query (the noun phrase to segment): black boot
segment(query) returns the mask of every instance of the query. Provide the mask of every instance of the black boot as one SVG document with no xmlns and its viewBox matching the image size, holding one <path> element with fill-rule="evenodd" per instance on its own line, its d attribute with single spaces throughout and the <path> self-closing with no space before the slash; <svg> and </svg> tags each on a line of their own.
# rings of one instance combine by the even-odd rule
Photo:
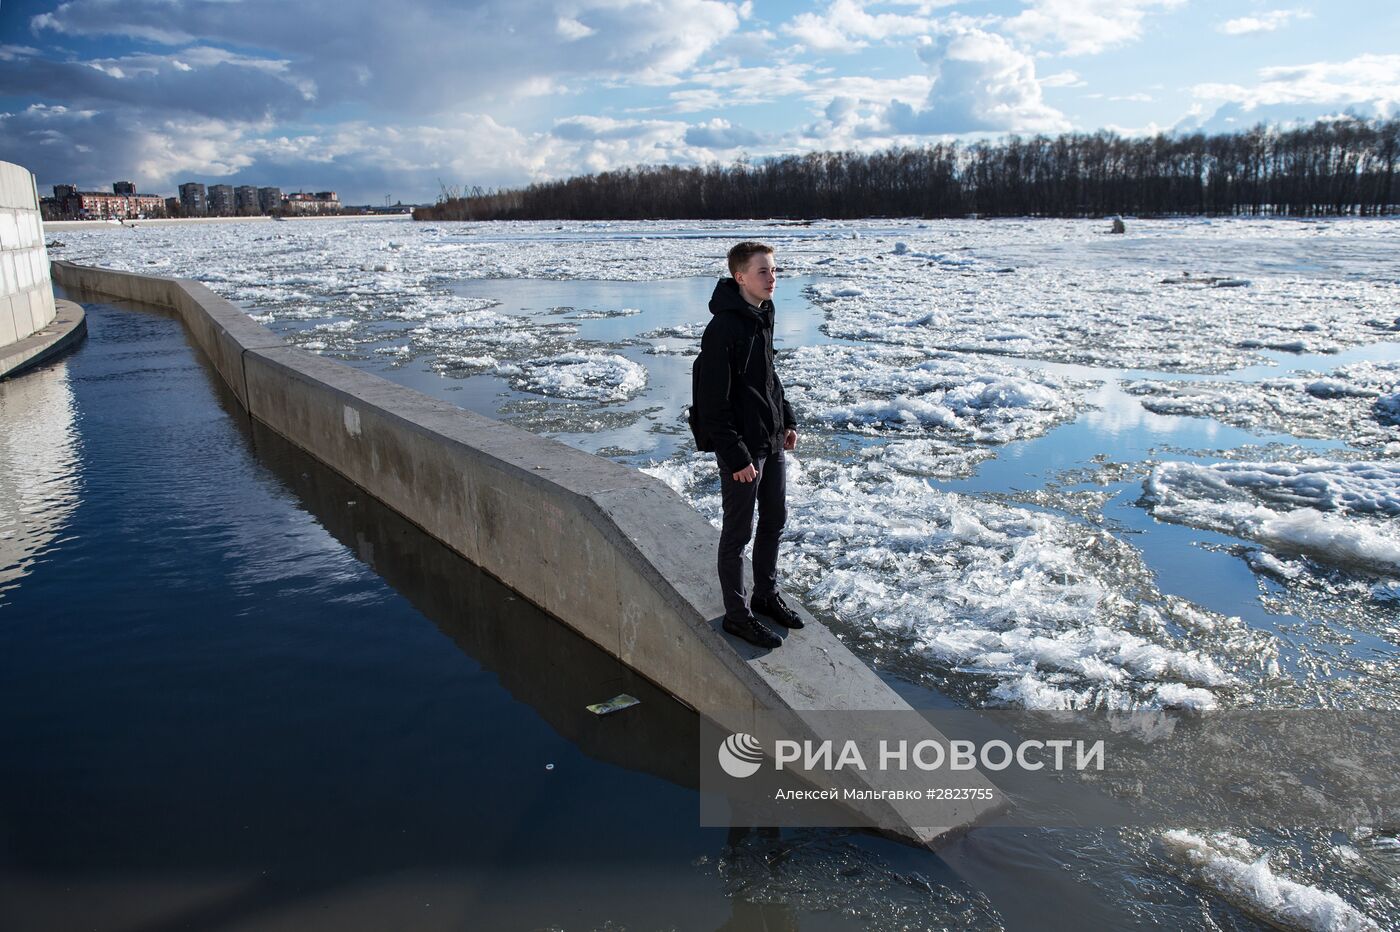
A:
<svg viewBox="0 0 1400 932">
<path fill-rule="evenodd" d="M 751 608 L 754 612 L 768 617 L 791 629 L 804 628 L 804 622 L 797 612 L 784 602 L 780 593 L 776 593 L 766 598 L 754 597 L 751 601 Z"/>
<path fill-rule="evenodd" d="M 751 615 L 739 620 L 734 620 L 726 616 L 722 624 L 723 630 L 759 647 L 768 648 L 775 648 L 782 644 L 781 639 Z"/>
</svg>

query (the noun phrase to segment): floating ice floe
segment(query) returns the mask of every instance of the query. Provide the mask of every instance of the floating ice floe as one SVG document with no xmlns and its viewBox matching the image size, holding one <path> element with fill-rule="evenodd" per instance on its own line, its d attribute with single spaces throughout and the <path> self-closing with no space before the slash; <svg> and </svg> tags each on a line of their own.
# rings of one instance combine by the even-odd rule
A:
<svg viewBox="0 0 1400 932">
<path fill-rule="evenodd" d="M 617 354 L 567 353 L 556 357 L 531 360 L 525 364 L 521 383 L 525 389 L 554 397 L 605 402 L 626 400 L 636 395 L 646 385 L 646 368 Z"/>
<path fill-rule="evenodd" d="M 1379 924 L 1335 893 L 1289 879 L 1276 873 L 1271 866 L 1269 855 L 1242 839 L 1225 833 L 1200 834 L 1181 830 L 1164 832 L 1161 838 L 1167 856 L 1187 869 L 1190 881 L 1276 928 L 1312 932 L 1380 932 Z"/>
<path fill-rule="evenodd" d="M 862 457 L 873 472 L 882 468 L 918 476 L 943 479 L 961 478 L 972 474 L 978 464 L 994 456 L 993 451 L 985 446 L 976 446 L 929 439 L 899 440 L 864 449 Z"/>
<path fill-rule="evenodd" d="M 805 421 L 819 421 L 833 428 L 875 433 L 910 433 L 996 443 L 1036 436 L 1073 417 L 1082 402 L 1082 387 L 1043 373 L 1033 373 L 993 361 L 885 347 L 852 347 L 824 345 L 802 347 L 782 358 L 780 371 L 789 399 Z"/>
<path fill-rule="evenodd" d="M 1385 577 L 1352 570 L 1307 556 L 1275 553 L 1264 548 L 1243 547 L 1233 548 L 1260 580 L 1260 604 L 1272 614 L 1322 621 L 1311 628 L 1314 645 L 1309 662 L 1328 663 L 1326 658 L 1357 644 L 1357 634 L 1364 632 L 1390 645 L 1400 645 L 1400 576 Z M 1376 651 L 1374 641 L 1358 655 L 1354 670 L 1366 696 L 1356 700 L 1367 705 L 1385 704 L 1385 694 L 1395 695 L 1387 669 L 1394 667 L 1395 649 Z"/>
<path fill-rule="evenodd" d="M 699 322 L 684 324 L 654 329 L 638 334 L 639 339 L 677 339 L 700 340 L 706 324 Z"/>
<path fill-rule="evenodd" d="M 445 352 L 439 352 L 430 367 L 442 374 L 465 373 L 471 375 L 487 373 L 503 376 L 517 376 L 524 373 L 520 366 L 502 361 L 492 356 L 476 356 Z"/>
<path fill-rule="evenodd" d="M 621 309 L 587 309 L 574 311 L 566 315 L 567 319 L 574 320 L 609 319 L 639 315 L 643 312 L 637 308 L 625 308 Z"/>
<path fill-rule="evenodd" d="M 645 352 L 650 355 L 667 356 L 698 356 L 698 346 L 691 344 L 672 344 L 660 342 L 648 348 Z"/>
<path fill-rule="evenodd" d="M 1259 543 L 1282 553 L 1304 554 L 1327 563 L 1388 575 L 1400 574 L 1400 535 L 1392 519 L 1400 514 L 1400 463 L 1347 463 L 1309 459 L 1301 463 L 1226 462 L 1207 466 L 1183 462 L 1159 463 L 1144 482 L 1144 503 L 1158 519 L 1217 531 Z"/>
<path fill-rule="evenodd" d="M 520 363 L 532 356 L 555 349 L 566 350 L 569 341 L 577 332 L 576 326 L 558 321 L 539 323 L 528 318 L 504 314 L 495 309 L 498 304 L 492 300 L 454 297 L 388 315 L 392 317 L 406 317 L 419 323 L 409 333 L 413 352 L 425 358 L 429 367 L 443 374 L 452 374 L 475 367 L 462 365 L 461 359 L 492 358 L 496 374 L 506 374 L 501 366 Z M 366 332 L 375 333 L 368 326 Z"/>
<path fill-rule="evenodd" d="M 444 313 L 425 318 L 424 326 L 427 330 L 440 332 L 466 331 L 470 330 L 529 329 L 528 323 L 520 318 L 514 317 L 482 307 L 476 309 L 454 313 Z"/>
</svg>

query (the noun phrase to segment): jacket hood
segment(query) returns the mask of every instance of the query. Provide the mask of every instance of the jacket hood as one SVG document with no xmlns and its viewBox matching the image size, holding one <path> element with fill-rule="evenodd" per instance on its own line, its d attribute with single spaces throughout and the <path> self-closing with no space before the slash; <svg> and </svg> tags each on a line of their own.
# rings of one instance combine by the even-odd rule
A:
<svg viewBox="0 0 1400 932">
<path fill-rule="evenodd" d="M 771 315 L 772 302 L 764 302 L 765 308 L 754 308 L 743 296 L 736 281 L 729 276 L 718 280 L 709 303 L 710 313 L 717 315 L 724 312 L 733 312 L 750 318 L 760 323 L 767 323 L 767 315 Z"/>
</svg>

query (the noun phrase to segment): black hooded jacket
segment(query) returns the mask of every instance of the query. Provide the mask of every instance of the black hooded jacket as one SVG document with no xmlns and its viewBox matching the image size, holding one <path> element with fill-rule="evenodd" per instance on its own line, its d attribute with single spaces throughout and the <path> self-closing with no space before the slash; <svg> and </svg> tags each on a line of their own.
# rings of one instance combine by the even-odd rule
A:
<svg viewBox="0 0 1400 932">
<path fill-rule="evenodd" d="M 702 336 L 701 355 L 697 361 L 694 405 L 699 422 L 713 440 L 716 453 L 724 467 L 734 473 L 745 468 L 757 458 L 781 450 L 784 430 L 796 428 L 796 420 L 774 368 L 773 330 L 774 308 L 770 300 L 756 308 L 748 303 L 731 277 L 719 280 L 708 305 L 713 316 Z"/>
</svg>

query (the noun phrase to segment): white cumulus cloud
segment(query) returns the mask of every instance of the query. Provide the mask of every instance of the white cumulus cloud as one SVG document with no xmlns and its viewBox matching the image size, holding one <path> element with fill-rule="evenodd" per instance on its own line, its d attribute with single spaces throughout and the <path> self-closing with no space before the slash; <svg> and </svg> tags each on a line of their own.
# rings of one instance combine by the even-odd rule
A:
<svg viewBox="0 0 1400 932">
<path fill-rule="evenodd" d="M 1039 79 L 1041 87 L 1081 87 L 1087 84 L 1074 70 L 1067 70 Z"/>
<path fill-rule="evenodd" d="M 900 36 L 924 35 L 936 28 L 936 22 L 925 15 L 911 15 L 888 12 L 871 13 L 868 8 L 872 5 L 864 0 L 832 0 L 822 12 L 805 12 L 797 15 L 782 27 L 782 31 L 794 37 L 808 49 L 820 51 L 851 51 L 865 46 L 870 41 L 881 41 Z"/>
<path fill-rule="evenodd" d="M 1007 31 L 1019 38 L 1037 45 L 1056 45 L 1062 54 L 1071 55 L 1093 54 L 1138 40 L 1143 34 L 1144 22 L 1149 13 L 1181 6 L 1186 0 L 1033 0 L 1026 9 L 1006 22 Z"/>
<path fill-rule="evenodd" d="M 727 120 L 717 118 L 710 121 L 687 128 L 684 138 L 686 143 L 690 145 L 708 149 L 724 150 L 755 146 L 764 140 L 758 134 L 741 126 L 731 125 Z"/>
<path fill-rule="evenodd" d="M 1235 131 L 1261 122 L 1286 123 L 1309 122 L 1319 118 L 1347 114 L 1363 117 L 1387 117 L 1400 111 L 1400 55 L 1365 54 L 1339 62 L 1317 62 L 1295 66 L 1277 66 L 1260 69 L 1257 84 L 1201 83 L 1190 88 L 1200 110 L 1184 121 L 1184 127 L 1216 131 Z M 1207 105 L 1215 103 L 1215 110 L 1207 112 Z"/>
<path fill-rule="evenodd" d="M 887 123 L 896 134 L 957 134 L 979 132 L 1058 132 L 1071 126 L 1062 113 L 1044 102 L 1032 58 L 998 34 L 970 27 L 962 27 L 925 41 L 919 56 L 930 65 L 935 82 L 919 109 L 895 100 L 887 110 Z"/>
<path fill-rule="evenodd" d="M 1312 14 L 1304 10 L 1274 10 L 1255 16 L 1242 17 L 1225 21 L 1218 26 L 1218 31 L 1228 35 L 1243 35 L 1276 31 L 1294 20 L 1310 18 Z"/>
<path fill-rule="evenodd" d="M 1223 99 L 1237 102 L 1249 107 L 1297 102 L 1346 103 L 1383 100 L 1392 102 L 1400 100 L 1400 55 L 1363 54 L 1351 60 L 1340 62 L 1319 62 L 1296 66 L 1277 66 L 1259 69 L 1260 82 L 1252 86 L 1217 83 L 1196 84 L 1191 93 L 1199 99 Z"/>
</svg>

